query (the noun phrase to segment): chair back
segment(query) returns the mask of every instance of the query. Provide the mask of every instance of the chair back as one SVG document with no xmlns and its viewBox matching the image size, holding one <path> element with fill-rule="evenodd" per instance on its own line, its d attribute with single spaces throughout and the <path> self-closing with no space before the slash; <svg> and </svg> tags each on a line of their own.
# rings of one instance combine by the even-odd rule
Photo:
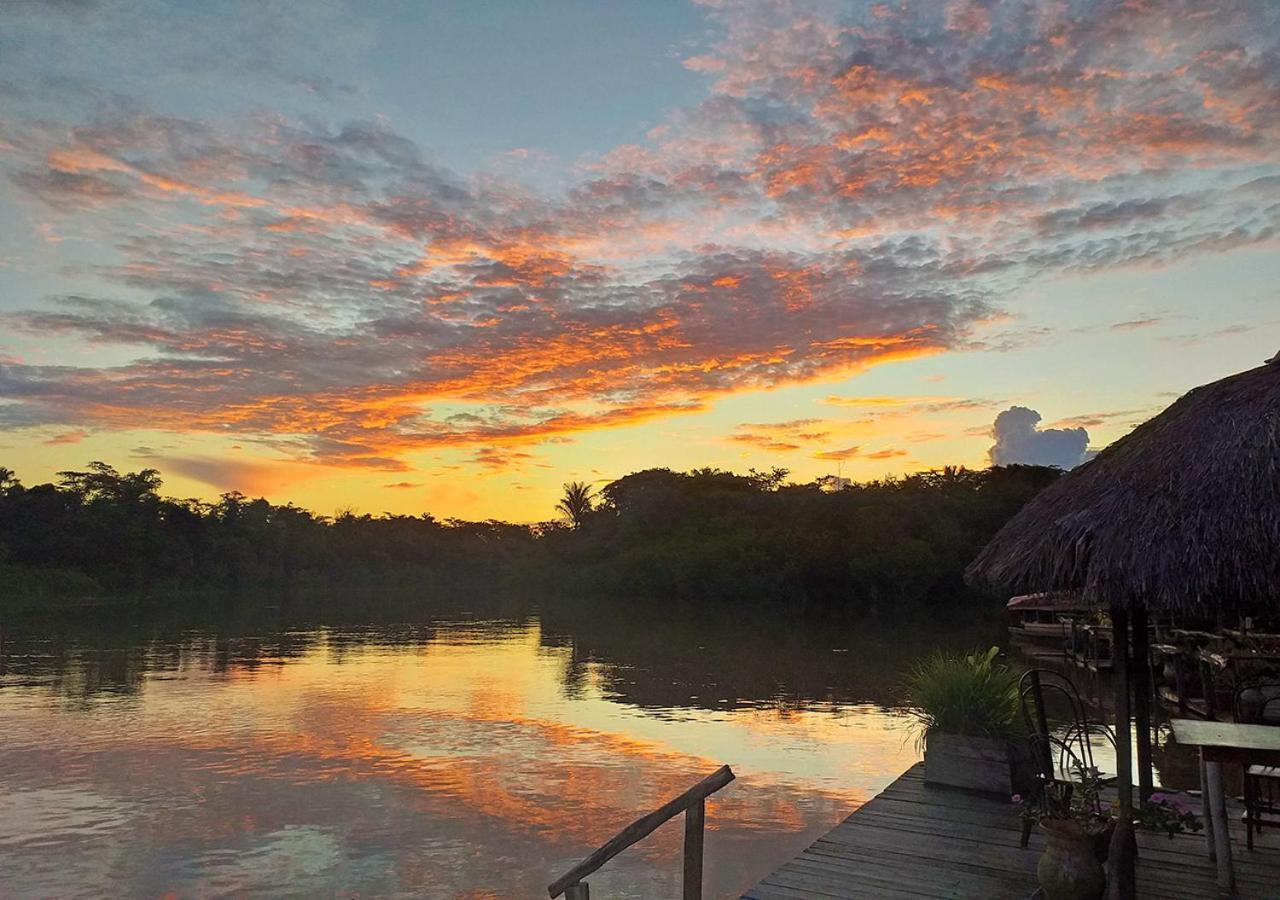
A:
<svg viewBox="0 0 1280 900">
<path fill-rule="evenodd" d="M 1019 696 L 1022 714 L 1028 731 L 1032 756 L 1043 784 L 1070 780 L 1073 772 L 1080 767 L 1092 771 L 1095 767 L 1091 738 L 1095 735 L 1105 736 L 1114 746 L 1114 735 L 1103 725 L 1089 721 L 1086 706 L 1076 686 L 1066 675 L 1052 669 L 1032 668 L 1023 673 L 1019 683 Z M 1054 729 L 1050 727 L 1050 719 L 1064 723 Z"/>
<path fill-rule="evenodd" d="M 1235 722 L 1249 724 L 1280 725 L 1280 679 L 1273 676 L 1265 676 L 1247 681 L 1237 686 L 1232 699 L 1232 717 Z"/>
</svg>

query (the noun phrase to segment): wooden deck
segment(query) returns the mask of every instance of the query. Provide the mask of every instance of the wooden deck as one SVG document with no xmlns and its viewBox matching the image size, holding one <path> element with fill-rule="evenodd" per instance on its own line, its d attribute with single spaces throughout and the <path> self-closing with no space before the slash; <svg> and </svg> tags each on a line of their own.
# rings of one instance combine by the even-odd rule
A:
<svg viewBox="0 0 1280 900">
<path fill-rule="evenodd" d="M 1020 822 L 1017 809 L 1009 801 L 964 791 L 924 785 L 922 764 L 917 764 L 823 837 L 742 896 L 751 900 L 797 900 L 803 898 L 945 897 L 950 898 L 1029 898 L 1038 887 L 1035 872 L 1044 839 L 1036 830 L 1027 849 L 1019 848 Z M 1217 897 L 1214 863 L 1207 858 L 1203 833 L 1167 837 L 1139 831 L 1138 896 L 1168 898 Z M 1280 837 L 1274 829 L 1255 837 L 1255 851 L 1245 849 L 1243 828 L 1239 824 L 1240 806 L 1231 804 L 1232 846 L 1239 897 L 1280 898 Z"/>
</svg>

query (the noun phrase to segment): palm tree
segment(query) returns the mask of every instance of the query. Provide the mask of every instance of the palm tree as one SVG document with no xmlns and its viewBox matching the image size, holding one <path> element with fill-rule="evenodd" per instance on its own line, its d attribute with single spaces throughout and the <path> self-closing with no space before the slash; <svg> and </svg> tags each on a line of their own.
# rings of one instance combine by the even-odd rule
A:
<svg viewBox="0 0 1280 900">
<path fill-rule="evenodd" d="M 557 505 L 556 509 L 564 514 L 571 522 L 574 529 L 578 529 L 592 510 L 592 505 L 594 497 L 591 487 L 585 482 L 571 482 L 563 485 L 564 493 Z"/>
</svg>

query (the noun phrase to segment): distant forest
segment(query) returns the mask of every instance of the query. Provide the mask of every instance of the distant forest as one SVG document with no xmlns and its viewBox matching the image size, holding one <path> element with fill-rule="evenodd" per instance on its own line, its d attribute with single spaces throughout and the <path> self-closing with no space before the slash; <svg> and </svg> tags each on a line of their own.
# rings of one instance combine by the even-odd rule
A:
<svg viewBox="0 0 1280 900">
<path fill-rule="evenodd" d="M 321 516 L 291 504 L 279 505 L 229 492 L 215 502 L 166 498 L 158 471 L 121 472 L 98 461 L 82 471 L 62 472 L 57 482 L 24 487 L 11 470 L 0 468 L 0 601 L 31 603 L 117 596 L 283 595 L 332 589 L 509 590 L 536 595 L 649 598 L 675 602 L 782 605 L 794 610 L 876 615 L 941 608 L 963 594 L 962 569 L 1001 525 L 1027 501 L 1061 474 L 1057 469 L 1016 465 L 979 470 L 953 468 L 832 488 L 829 480 L 789 484 L 786 469 L 742 475 L 709 468 L 682 473 L 657 468 L 630 474 L 594 491 L 582 484 L 565 485 L 561 521 L 524 525 L 389 514 Z"/>
</svg>

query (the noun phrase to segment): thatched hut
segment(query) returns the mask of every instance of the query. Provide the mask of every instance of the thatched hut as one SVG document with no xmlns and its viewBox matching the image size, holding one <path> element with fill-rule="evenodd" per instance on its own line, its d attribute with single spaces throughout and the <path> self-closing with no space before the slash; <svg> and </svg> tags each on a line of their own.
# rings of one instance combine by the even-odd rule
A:
<svg viewBox="0 0 1280 900">
<path fill-rule="evenodd" d="M 1078 591 L 1088 604 L 1132 606 L 1212 615 L 1219 610 L 1275 609 L 1280 600 L 1280 360 L 1195 389 L 1042 492 L 1005 525 L 967 570 L 969 579 L 1021 593 L 1051 590 Z"/>
<path fill-rule="evenodd" d="M 1086 602 L 1111 609 L 1113 628 L 1118 772 L 1122 803 L 1128 812 L 1131 792 L 1129 719 L 1131 682 L 1137 678 L 1139 775 L 1144 794 L 1150 791 L 1150 756 L 1145 665 L 1133 666 L 1132 660 L 1146 660 L 1147 610 L 1214 614 L 1280 609 L 1280 356 L 1264 365 L 1195 389 L 1042 492 L 1002 528 L 965 573 L 968 581 L 1015 592 L 1077 590 Z"/>
</svg>

